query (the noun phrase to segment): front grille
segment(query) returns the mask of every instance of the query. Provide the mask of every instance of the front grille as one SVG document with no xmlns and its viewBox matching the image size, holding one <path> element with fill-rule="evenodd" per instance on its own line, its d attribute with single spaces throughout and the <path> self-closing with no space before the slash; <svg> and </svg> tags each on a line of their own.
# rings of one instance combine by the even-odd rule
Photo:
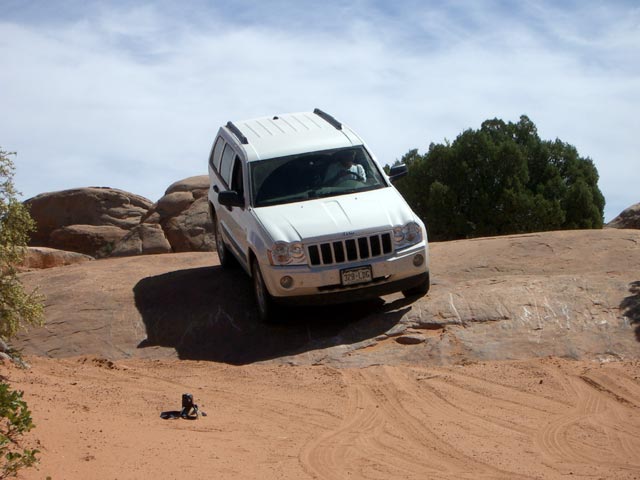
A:
<svg viewBox="0 0 640 480">
<path fill-rule="evenodd" d="M 327 265 L 363 260 L 388 254 L 392 252 L 392 241 L 390 232 L 372 235 L 311 245 L 308 248 L 310 266 Z"/>
</svg>

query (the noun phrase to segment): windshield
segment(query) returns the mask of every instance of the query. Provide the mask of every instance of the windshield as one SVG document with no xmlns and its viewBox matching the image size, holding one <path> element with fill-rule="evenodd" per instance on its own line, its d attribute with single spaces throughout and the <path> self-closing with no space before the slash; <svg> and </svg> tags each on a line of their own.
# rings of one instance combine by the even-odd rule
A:
<svg viewBox="0 0 640 480">
<path fill-rule="evenodd" d="M 387 186 L 378 168 L 363 146 L 319 151 L 257 161 L 250 163 L 252 194 L 252 203 L 254 207 L 268 206 L 316 198 L 347 194 L 386 187 Z"/>
</svg>

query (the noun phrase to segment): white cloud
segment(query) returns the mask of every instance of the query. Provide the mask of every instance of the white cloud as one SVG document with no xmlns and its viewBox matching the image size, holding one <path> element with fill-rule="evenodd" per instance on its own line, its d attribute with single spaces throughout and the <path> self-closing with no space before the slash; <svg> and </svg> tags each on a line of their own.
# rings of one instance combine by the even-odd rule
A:
<svg viewBox="0 0 640 480">
<path fill-rule="evenodd" d="M 535 122 L 543 139 L 561 138 L 595 161 L 601 175 L 600 186 L 607 199 L 607 221 L 640 198 L 636 196 L 640 179 L 635 156 L 638 149 L 636 112 L 640 99 L 638 58 L 640 12 L 631 8 L 600 7 L 591 11 L 589 5 L 573 12 L 538 3 L 515 11 L 501 11 L 495 2 L 461 3 L 399 3 L 392 11 L 365 1 L 347 7 L 334 4 L 304 9 L 296 2 L 295 18 L 289 18 L 286 1 L 273 11 L 245 11 L 239 16 L 223 9 L 205 10 L 196 1 L 179 14 L 166 15 L 167 6 L 98 7 L 72 21 L 31 24 L 23 20 L 0 23 L 0 54 L 9 67 L 9 74 L 0 78 L 0 100 L 6 111 L 0 121 L 0 146 L 18 151 L 16 185 L 28 196 L 51 190 L 92 185 L 109 185 L 156 199 L 177 179 L 206 172 L 208 149 L 218 126 L 229 120 L 322 107 L 350 125 L 364 137 L 382 162 L 391 162 L 416 146 L 424 151 L 430 143 L 453 139 L 466 128 L 477 128 L 484 119 L 498 117 L 515 122 L 524 113 Z"/>
</svg>

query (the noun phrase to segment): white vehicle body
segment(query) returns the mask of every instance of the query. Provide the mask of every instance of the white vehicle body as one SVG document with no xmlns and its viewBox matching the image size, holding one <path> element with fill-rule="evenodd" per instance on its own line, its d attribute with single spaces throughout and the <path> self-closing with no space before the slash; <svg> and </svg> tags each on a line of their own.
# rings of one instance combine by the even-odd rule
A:
<svg viewBox="0 0 640 480">
<path fill-rule="evenodd" d="M 318 109 L 313 112 L 288 114 L 230 123 L 220 128 L 209 157 L 210 188 L 208 194 L 211 216 L 214 223 L 219 257 L 224 267 L 230 261 L 230 252 L 253 279 L 260 316 L 264 319 L 270 318 L 277 303 L 311 304 L 344 302 L 401 291 L 406 294 L 425 294 L 430 286 L 427 236 L 424 224 L 409 207 L 359 136 L 349 128 Z M 326 178 L 327 171 L 336 171 L 335 164 L 342 171 L 334 178 Z M 366 175 L 352 173 L 366 170 Z"/>
</svg>

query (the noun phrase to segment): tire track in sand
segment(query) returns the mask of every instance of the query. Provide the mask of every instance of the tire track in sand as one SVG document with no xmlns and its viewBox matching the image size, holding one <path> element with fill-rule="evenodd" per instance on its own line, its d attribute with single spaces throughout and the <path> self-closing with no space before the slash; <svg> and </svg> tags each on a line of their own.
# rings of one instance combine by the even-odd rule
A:
<svg viewBox="0 0 640 480">
<path fill-rule="evenodd" d="M 536 439 L 543 456 L 545 463 L 560 471 L 568 470 L 585 474 L 594 474 L 594 469 L 605 467 L 610 473 L 612 468 L 635 476 L 640 470 L 640 457 L 636 454 L 640 449 L 640 422 L 636 419 L 640 410 L 631 402 L 618 396 L 595 380 L 587 375 L 569 377 L 569 382 L 575 401 L 575 406 L 570 412 L 557 416 L 540 430 Z"/>
<path fill-rule="evenodd" d="M 347 371 L 343 373 L 346 385 L 350 388 L 343 422 L 337 429 L 327 432 L 304 447 L 300 455 L 300 461 L 306 472 L 316 478 L 327 479 L 359 478 L 368 479 L 399 478 L 415 479 L 434 478 L 487 478 L 498 479 L 529 478 L 511 471 L 504 470 L 465 452 L 431 426 L 435 423 L 445 421 L 446 413 L 451 407 L 439 397 L 419 389 L 414 380 L 409 378 L 398 369 L 389 367 Z"/>
</svg>

